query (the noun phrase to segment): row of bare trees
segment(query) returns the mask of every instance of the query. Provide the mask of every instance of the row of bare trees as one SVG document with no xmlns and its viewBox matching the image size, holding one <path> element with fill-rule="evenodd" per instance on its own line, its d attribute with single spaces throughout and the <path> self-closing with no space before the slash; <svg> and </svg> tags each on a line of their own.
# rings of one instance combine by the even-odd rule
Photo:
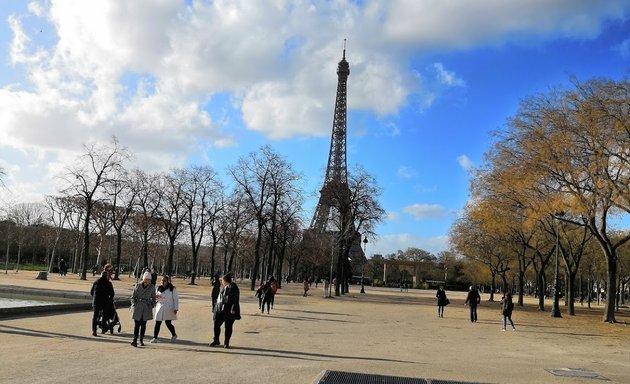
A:
<svg viewBox="0 0 630 384">
<path fill-rule="evenodd" d="M 569 312 L 574 315 L 573 303 L 577 275 L 587 269 L 589 278 L 599 263 L 604 263 L 606 271 L 606 303 L 604 321 L 614 322 L 621 291 L 627 286 L 630 275 L 630 261 L 628 247 L 630 231 L 621 229 L 629 217 L 630 207 L 630 79 L 619 80 L 593 79 L 585 82 L 573 81 L 571 89 L 556 89 L 524 99 L 516 115 L 510 119 L 505 129 L 496 133 L 496 142 L 486 155 L 485 164 L 472 174 L 471 197 L 461 218 L 451 228 L 450 239 L 454 251 L 484 264 L 491 272 L 493 283 L 496 276 L 504 279 L 508 270 L 516 270 L 521 304 L 527 270 L 534 269 L 537 281 L 540 309 L 544 310 L 544 292 L 547 284 L 546 277 L 553 269 L 556 256 L 560 258 L 567 280 Z"/>
<path fill-rule="evenodd" d="M 231 271 L 251 275 L 253 289 L 257 276 L 280 275 L 285 271 L 297 270 L 298 250 L 301 237 L 302 192 L 299 186 L 301 175 L 294 171 L 291 165 L 267 146 L 240 159 L 237 164 L 227 169 L 233 188 L 227 189 L 215 170 L 207 166 L 193 166 L 157 174 L 150 174 L 138 169 L 129 170 L 125 167 L 131 155 L 114 137 L 110 143 L 85 146 L 85 152 L 65 170 L 60 195 L 46 197 L 44 203 L 18 203 L 5 207 L 4 221 L 7 234 L 6 262 L 8 266 L 10 244 L 18 243 L 18 264 L 27 231 L 37 226 L 45 226 L 52 235 L 50 256 L 46 261 L 51 271 L 57 259 L 55 251 L 64 233 L 71 232 L 81 236 L 82 249 L 76 259 L 81 279 L 86 279 L 88 266 L 110 262 L 115 266 L 117 279 L 123 248 L 123 241 L 137 243 L 140 250 L 141 267 L 152 265 L 154 260 L 148 256 L 152 244 L 163 243 L 168 247 L 162 269 L 165 274 L 173 274 L 173 262 L 176 246 L 187 243 L 192 257 L 191 284 L 195 283 L 200 249 L 205 246 L 211 250 L 209 271 Z M 104 240 L 113 236 L 117 239 L 115 260 L 104 260 L 102 253 Z M 223 262 L 215 261 L 216 256 L 223 256 Z"/>
</svg>

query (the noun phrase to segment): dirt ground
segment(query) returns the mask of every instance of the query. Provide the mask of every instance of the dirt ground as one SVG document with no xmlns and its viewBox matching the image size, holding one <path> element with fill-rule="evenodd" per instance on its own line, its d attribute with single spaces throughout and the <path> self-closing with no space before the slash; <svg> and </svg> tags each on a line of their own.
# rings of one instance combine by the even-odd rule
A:
<svg viewBox="0 0 630 384">
<path fill-rule="evenodd" d="M 180 293 L 180 311 L 175 325 L 179 339 L 173 344 L 166 341 L 168 330 L 163 326 L 161 332 L 164 343 L 149 344 L 154 322 L 148 324 L 145 348 L 130 347 L 133 324 L 127 309 L 119 309 L 122 325 L 122 333 L 91 336 L 91 311 L 60 314 L 28 316 L 0 320 L 0 383 L 56 383 L 110 381 L 118 383 L 175 381 L 189 383 L 313 383 L 324 370 L 331 370 L 411 377 L 491 383 L 581 383 L 598 382 L 592 379 L 553 376 L 547 369 L 570 368 L 588 370 L 607 378 L 613 383 L 630 383 L 630 326 L 630 314 L 626 308 L 618 317 L 620 324 L 602 323 L 602 307 L 577 307 L 577 316 L 569 316 L 562 306 L 563 318 L 552 318 L 548 312 L 538 312 L 533 299 L 527 299 L 524 308 L 516 307 L 513 316 L 517 331 L 501 332 L 499 302 L 487 302 L 488 296 L 483 294 L 477 323 L 469 322 L 464 292 L 447 292 L 451 303 L 446 309 L 444 318 L 438 318 L 433 291 L 410 290 L 405 293 L 395 289 L 366 287 L 366 294 L 360 294 L 358 287 L 352 286 L 350 294 L 332 299 L 324 298 L 322 286 L 312 288 L 307 297 L 302 297 L 302 284 L 287 284 L 279 291 L 272 314 L 261 314 L 248 281 L 237 281 L 241 289 L 242 320 L 236 322 L 230 349 L 211 347 L 212 329 L 209 279 L 201 279 L 195 287 L 182 280 L 174 282 Z M 53 274 L 47 281 L 35 280 L 36 272 L 0 273 L 0 291 L 7 285 L 88 292 L 94 277 L 82 282 L 75 274 L 62 277 Z M 127 299 L 135 281 L 125 277 L 113 283 L 118 297 Z"/>
</svg>

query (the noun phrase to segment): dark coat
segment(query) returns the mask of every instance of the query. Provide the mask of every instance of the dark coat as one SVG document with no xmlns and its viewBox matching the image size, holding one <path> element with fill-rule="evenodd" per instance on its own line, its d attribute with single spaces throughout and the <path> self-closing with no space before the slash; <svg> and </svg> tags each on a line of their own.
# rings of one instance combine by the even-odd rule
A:
<svg viewBox="0 0 630 384">
<path fill-rule="evenodd" d="M 225 319 L 241 320 L 240 309 L 240 294 L 238 286 L 233 282 L 224 287 L 220 292 L 218 301 L 215 307 L 215 313 L 222 313 L 224 318 Z"/>
<path fill-rule="evenodd" d="M 513 310 L 514 306 L 511 298 L 510 298 L 504 297 L 501 302 L 502 304 L 502 314 L 505 316 L 511 317 Z"/>
<path fill-rule="evenodd" d="M 273 294 L 270 281 L 267 281 L 263 287 L 262 286 L 263 302 L 271 302 L 273 297 Z"/>
<path fill-rule="evenodd" d="M 439 306 L 446 306 L 447 304 L 447 298 L 446 294 L 444 290 L 438 289 L 437 294 L 436 292 L 437 304 Z"/>
<path fill-rule="evenodd" d="M 108 277 L 102 277 L 94 281 L 90 293 L 92 297 L 92 303 L 94 308 L 103 308 L 113 301 L 114 295 L 114 289 L 112 284 Z"/>
<path fill-rule="evenodd" d="M 479 294 L 477 290 L 473 289 L 474 290 L 469 291 L 466 299 L 465 304 L 467 304 L 470 306 L 475 306 L 479 304 L 481 299 Z"/>
</svg>

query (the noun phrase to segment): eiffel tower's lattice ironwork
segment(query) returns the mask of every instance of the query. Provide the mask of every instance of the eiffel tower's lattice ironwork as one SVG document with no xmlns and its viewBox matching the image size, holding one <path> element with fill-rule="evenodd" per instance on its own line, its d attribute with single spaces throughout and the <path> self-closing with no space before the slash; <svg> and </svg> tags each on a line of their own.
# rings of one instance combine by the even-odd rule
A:
<svg viewBox="0 0 630 384">
<path fill-rule="evenodd" d="M 338 64 L 337 69 L 338 80 L 332 132 L 327 168 L 323 186 L 320 192 L 320 197 L 309 228 L 312 231 L 321 233 L 339 230 L 332 227 L 333 223 L 338 220 L 338 199 L 349 193 L 347 177 L 346 140 L 347 94 L 347 80 L 350 73 L 349 65 L 345 57 L 345 42 L 342 59 Z"/>
</svg>

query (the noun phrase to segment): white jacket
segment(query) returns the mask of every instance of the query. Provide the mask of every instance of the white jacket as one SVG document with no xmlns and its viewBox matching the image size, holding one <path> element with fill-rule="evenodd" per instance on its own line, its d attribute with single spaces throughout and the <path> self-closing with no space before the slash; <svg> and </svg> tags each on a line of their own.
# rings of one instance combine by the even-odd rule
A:
<svg viewBox="0 0 630 384">
<path fill-rule="evenodd" d="M 175 287 L 173 290 L 167 289 L 161 293 L 156 290 L 157 304 L 155 310 L 155 321 L 177 320 L 177 316 L 174 311 L 179 309 L 179 300 L 177 290 Z"/>
</svg>

